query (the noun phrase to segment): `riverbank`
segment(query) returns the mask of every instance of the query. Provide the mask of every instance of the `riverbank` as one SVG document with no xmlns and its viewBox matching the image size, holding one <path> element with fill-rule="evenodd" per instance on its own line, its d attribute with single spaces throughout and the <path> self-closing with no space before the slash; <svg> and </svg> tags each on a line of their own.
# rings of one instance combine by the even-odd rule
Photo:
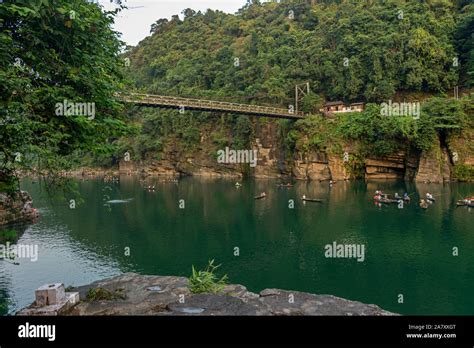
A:
<svg viewBox="0 0 474 348">
<path fill-rule="evenodd" d="M 127 273 L 122 275 L 75 288 L 69 288 L 68 291 L 79 292 L 81 302 L 58 315 L 92 316 L 101 315 L 199 315 L 206 316 L 225 315 L 229 316 L 242 315 L 246 316 L 301 315 L 375 316 L 398 315 L 387 311 L 375 305 L 352 301 L 330 295 L 319 295 L 302 292 L 277 289 L 265 289 L 258 294 L 248 291 L 243 285 L 227 285 L 220 294 L 193 294 L 189 291 L 187 278 L 170 276 L 149 276 L 132 273 Z M 37 309 L 33 305 L 17 313 L 17 315 L 35 315 Z M 114 294 L 108 298 L 104 296 L 92 298 L 91 294 L 100 293 Z"/>
</svg>

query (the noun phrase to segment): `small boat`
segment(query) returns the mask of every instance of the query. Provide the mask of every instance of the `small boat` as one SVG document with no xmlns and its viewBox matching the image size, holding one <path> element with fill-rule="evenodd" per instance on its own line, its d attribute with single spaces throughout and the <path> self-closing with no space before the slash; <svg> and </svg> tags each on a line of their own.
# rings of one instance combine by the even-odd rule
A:
<svg viewBox="0 0 474 348">
<path fill-rule="evenodd" d="M 435 202 L 436 200 L 433 195 L 432 195 L 429 193 L 427 193 L 425 199 L 430 202 Z"/>
<path fill-rule="evenodd" d="M 474 201 L 465 199 L 461 200 L 458 200 L 456 204 L 457 206 L 461 206 L 474 207 Z"/>
<path fill-rule="evenodd" d="M 277 187 L 282 188 L 289 188 L 293 187 L 293 185 L 289 183 L 287 184 L 277 184 Z"/>
<path fill-rule="evenodd" d="M 317 199 L 307 198 L 304 194 L 302 197 L 303 202 L 316 202 L 320 203 L 324 201 L 321 199 Z"/>
<path fill-rule="evenodd" d="M 321 199 L 315 199 L 307 198 L 303 198 L 301 199 L 305 202 L 316 202 L 321 203 L 324 201 Z"/>
<path fill-rule="evenodd" d="M 262 199 L 266 197 L 266 193 L 262 192 L 264 193 L 262 193 L 259 195 L 254 197 L 255 201 L 256 200 Z"/>
<path fill-rule="evenodd" d="M 386 197 L 374 196 L 374 199 L 376 202 L 388 204 L 397 203 L 399 203 L 400 200 L 394 199 L 390 199 Z"/>
<path fill-rule="evenodd" d="M 382 203 L 389 204 L 399 203 L 399 200 L 394 199 L 382 198 L 375 201 Z"/>
</svg>

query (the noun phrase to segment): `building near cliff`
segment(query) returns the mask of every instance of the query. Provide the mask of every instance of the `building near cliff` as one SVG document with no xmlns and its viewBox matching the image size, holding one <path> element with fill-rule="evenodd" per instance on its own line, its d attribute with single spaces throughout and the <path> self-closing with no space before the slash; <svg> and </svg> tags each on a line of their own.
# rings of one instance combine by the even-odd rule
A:
<svg viewBox="0 0 474 348">
<path fill-rule="evenodd" d="M 320 111 L 321 112 L 326 116 L 328 116 L 335 113 L 356 112 L 362 112 L 364 109 L 364 103 L 360 102 L 356 103 L 353 103 L 348 105 L 341 101 L 335 101 L 333 102 L 327 102 L 324 106 Z"/>
</svg>

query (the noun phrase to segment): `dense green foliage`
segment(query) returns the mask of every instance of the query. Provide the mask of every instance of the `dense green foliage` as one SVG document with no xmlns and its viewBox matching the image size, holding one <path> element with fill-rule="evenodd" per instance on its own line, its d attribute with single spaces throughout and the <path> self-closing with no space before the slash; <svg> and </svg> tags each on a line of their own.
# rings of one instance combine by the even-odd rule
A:
<svg viewBox="0 0 474 348">
<path fill-rule="evenodd" d="M 0 190 L 12 192 L 18 188 L 15 174 L 17 170 L 32 169 L 39 173 L 49 175 L 71 165 L 71 156 L 78 158 L 79 154 L 90 153 L 98 154 L 111 153 L 111 141 L 121 135 L 126 128 L 124 122 L 118 119 L 122 106 L 113 96 L 122 86 L 121 69 L 123 65 L 119 52 L 122 45 L 118 38 L 118 34 L 111 29 L 114 13 L 103 12 L 97 5 L 80 0 L 18 0 L 0 4 L 0 93 Z M 64 101 L 94 104 L 95 112 L 92 116 L 57 114 L 57 104 Z"/>
<path fill-rule="evenodd" d="M 346 1 L 340 2 L 332 1 L 311 5 L 301 1 L 290 1 L 261 3 L 254 1 L 242 8 L 236 16 L 217 11 L 195 12 L 189 9 L 183 11 L 185 17 L 182 21 L 176 15 L 172 20 L 160 19 L 152 28 L 153 35 L 142 41 L 139 46 L 130 52 L 131 68 L 137 87 L 159 94 L 171 94 L 183 96 L 199 96 L 234 100 L 278 103 L 285 106 L 292 102 L 294 84 L 309 81 L 314 92 L 331 99 L 379 101 L 391 98 L 396 91 L 444 92 L 457 85 L 459 70 L 454 61 L 461 53 L 461 67 L 469 60 L 467 55 L 472 54 L 472 40 L 469 30 L 474 9 L 470 4 L 458 9 L 452 1 L 392 1 Z M 462 51 L 455 52 L 458 41 Z M 455 41 L 456 34 L 460 37 Z"/>
<path fill-rule="evenodd" d="M 415 93 L 425 99 L 435 95 L 446 97 L 455 85 L 466 89 L 473 85 L 474 45 L 473 41 L 474 5 L 462 0 L 311 1 L 293 0 L 264 2 L 250 0 L 236 15 L 209 10 L 204 13 L 184 9 L 183 18 L 159 19 L 151 28 L 151 35 L 125 53 L 131 64 L 126 70 L 135 88 L 156 94 L 187 96 L 284 107 L 294 104 L 294 85 L 309 81 L 312 91 L 300 101 L 299 109 L 315 115 L 327 100 L 362 101 L 372 103 L 364 113 L 344 115 L 330 121 L 316 115 L 295 123 L 282 122 L 278 125 L 281 144 L 288 154 L 295 149 L 340 152 L 344 141 L 358 141 L 362 145 L 358 156 L 390 154 L 401 149 L 428 150 L 437 136 L 443 143 L 466 127 L 466 118 L 473 115 L 465 106 L 473 100 L 457 101 L 437 97 L 425 101 L 418 121 L 408 117 L 382 117 L 378 103 L 393 99 L 400 99 Z M 200 112 L 180 113 L 176 110 L 132 110 L 126 113 L 113 94 L 123 88 L 122 61 L 118 54 L 122 46 L 111 26 L 115 12 L 104 12 L 96 5 L 80 0 L 18 0 L 0 5 L 0 101 L 2 105 L 0 112 L 0 191 L 13 191 L 18 188 L 17 169 L 31 169 L 46 174 L 70 167 L 73 163 L 107 165 L 117 162 L 125 152 L 131 152 L 134 160 L 160 159 L 166 145 L 177 151 L 211 151 L 199 147 L 204 137 L 210 137 L 214 147 L 248 148 L 254 136 L 257 122 L 246 116 L 222 116 Z M 95 103 L 95 117 L 59 116 L 55 113 L 56 104 L 63 101 Z M 213 133 L 204 135 L 203 128 Z M 122 136 L 132 130 L 130 137 Z"/>
<path fill-rule="evenodd" d="M 460 1 L 459 6 L 461 10 L 459 24 L 455 33 L 455 39 L 460 57 L 461 71 L 461 82 L 465 85 L 470 87 L 474 86 L 474 9 L 474 3 L 471 1 Z"/>
<path fill-rule="evenodd" d="M 369 103 L 363 113 L 349 113 L 341 114 L 334 118 L 328 119 L 321 116 L 312 116 L 296 122 L 295 126 L 288 134 L 287 141 L 292 147 L 304 152 L 311 150 L 341 153 L 342 142 L 353 141 L 358 141 L 360 147 L 359 155 L 364 156 L 385 156 L 401 150 L 412 149 L 418 151 L 429 151 L 438 137 L 444 142 L 450 136 L 459 135 L 462 129 L 472 128 L 472 98 L 467 97 L 460 100 L 441 98 L 431 98 L 421 105 L 421 113 L 419 118 L 408 116 L 384 116 L 379 105 Z"/>
<path fill-rule="evenodd" d="M 316 114 L 326 100 L 364 101 L 375 103 L 362 114 L 347 114 L 329 122 L 321 117 L 311 117 L 295 124 L 281 123 L 280 134 L 288 154 L 295 149 L 340 152 L 342 141 L 359 140 L 362 146 L 360 155 L 386 155 L 402 149 L 428 150 L 439 135 L 442 139 L 463 127 L 466 113 L 460 109 L 462 103 L 441 98 L 424 102 L 422 115 L 417 121 L 410 117 L 382 117 L 377 103 L 416 93 L 422 100 L 432 95 L 446 96 L 457 85 L 468 88 L 471 84 L 473 44 L 472 31 L 474 7 L 469 1 L 432 0 L 428 1 L 288 1 L 278 2 L 250 1 L 235 15 L 209 10 L 203 13 L 187 9 L 183 11 L 184 19 L 175 16 L 170 20 L 160 19 L 152 26 L 151 35 L 126 54 L 131 60 L 130 74 L 137 88 L 156 94 L 187 96 L 281 106 L 294 105 L 294 85 L 309 80 L 312 92 L 301 101 L 299 110 Z M 150 131 L 149 123 L 157 130 L 160 124 L 173 124 L 172 133 L 192 142 L 202 125 L 212 123 L 211 119 L 192 113 L 184 117 L 175 111 L 154 110 L 143 113 L 145 120 L 138 142 L 134 138 L 129 145 L 142 155 L 153 148 L 158 135 L 162 144 L 166 136 Z M 251 135 L 251 124 L 227 116 L 227 128 L 232 130 L 232 140 L 227 132 L 220 130 L 213 134 L 216 146 L 243 146 Z M 170 119 L 178 117 L 179 123 Z"/>
</svg>

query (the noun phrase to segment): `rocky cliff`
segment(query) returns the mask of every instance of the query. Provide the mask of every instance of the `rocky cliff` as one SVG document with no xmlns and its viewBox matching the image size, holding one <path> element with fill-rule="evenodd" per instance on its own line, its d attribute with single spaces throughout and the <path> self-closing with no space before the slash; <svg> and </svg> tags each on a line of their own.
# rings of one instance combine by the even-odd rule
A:
<svg viewBox="0 0 474 348">
<path fill-rule="evenodd" d="M 397 152 L 385 157 L 367 156 L 361 158 L 357 151 L 357 143 L 342 143 L 342 150 L 336 151 L 311 149 L 305 142 L 309 141 L 302 135 L 298 146 L 290 152 L 283 146 L 278 121 L 256 121 L 249 149 L 258 151 L 258 159 L 257 166 L 253 168 L 246 164 L 234 164 L 218 163 L 216 154 L 220 147 L 213 142 L 212 134 L 215 130 L 212 125 L 207 125 L 201 132 L 200 142 L 192 149 L 186 148 L 179 139 L 169 138 L 160 154 L 160 158 L 136 161 L 120 161 L 120 173 L 140 173 L 146 175 L 162 175 L 171 176 L 188 175 L 214 177 L 237 177 L 248 176 L 258 178 L 289 178 L 312 181 L 341 180 L 360 178 L 369 180 L 402 179 L 438 183 L 465 179 L 456 176 L 453 167 L 459 167 L 472 172 L 474 163 L 473 134 L 466 134 L 450 139 L 449 145 L 443 145 L 437 140 L 433 145 L 431 150 L 419 153 L 407 150 Z M 230 132 L 224 136 L 233 139 Z M 344 158 L 344 154 L 348 155 L 352 159 Z M 359 158 L 354 161 L 353 156 Z"/>
<path fill-rule="evenodd" d="M 25 191 L 21 191 L 13 196 L 8 195 L 4 193 L 0 193 L 0 226 L 12 223 L 28 221 L 34 220 L 38 215 L 37 211 L 32 206 L 32 199 L 30 195 Z"/>
</svg>

